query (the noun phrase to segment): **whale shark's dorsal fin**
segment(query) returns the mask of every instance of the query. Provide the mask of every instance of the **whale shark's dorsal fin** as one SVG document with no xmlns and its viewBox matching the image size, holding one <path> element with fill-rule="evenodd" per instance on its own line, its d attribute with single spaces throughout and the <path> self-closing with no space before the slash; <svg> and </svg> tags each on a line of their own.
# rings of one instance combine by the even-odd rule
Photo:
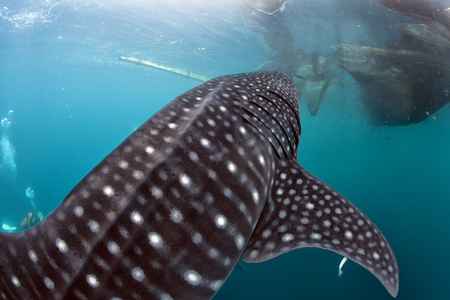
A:
<svg viewBox="0 0 450 300">
<path fill-rule="evenodd" d="M 248 243 L 242 256 L 243 260 L 249 262 L 259 262 L 267 260 L 297 248 L 310 247 L 316 247 L 336 252 L 356 262 L 368 270 L 380 280 L 393 297 L 397 296 L 398 288 L 398 266 L 393 251 L 380 231 L 367 216 L 343 196 L 299 165 L 297 160 L 293 159 L 282 164 L 276 173 L 272 191 L 251 238 Z"/>
</svg>

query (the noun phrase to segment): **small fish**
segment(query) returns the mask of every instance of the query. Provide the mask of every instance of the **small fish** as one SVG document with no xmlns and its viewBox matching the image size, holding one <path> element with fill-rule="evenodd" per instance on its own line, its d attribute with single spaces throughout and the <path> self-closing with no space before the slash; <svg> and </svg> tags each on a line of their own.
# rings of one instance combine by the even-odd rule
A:
<svg viewBox="0 0 450 300">
<path fill-rule="evenodd" d="M 339 266 L 339 273 L 338 271 L 339 278 L 343 273 L 342 268 L 346 261 L 347 261 L 347 257 L 343 257 L 343 258 Z"/>
<path fill-rule="evenodd" d="M 248 262 L 260 262 L 297 248 L 316 247 L 334 251 L 355 261 L 373 273 L 394 297 L 398 290 L 398 266 L 391 248 L 382 234 L 366 216 L 344 197 L 300 166 L 297 157 L 300 129 L 298 96 L 292 80 L 279 72 L 259 72 L 223 76 L 204 82 L 174 99 L 137 129 L 95 167 L 72 189 L 59 206 L 40 223 L 25 232 L 0 234 L 0 299 L 210 299 L 220 288 L 240 258 Z"/>
</svg>

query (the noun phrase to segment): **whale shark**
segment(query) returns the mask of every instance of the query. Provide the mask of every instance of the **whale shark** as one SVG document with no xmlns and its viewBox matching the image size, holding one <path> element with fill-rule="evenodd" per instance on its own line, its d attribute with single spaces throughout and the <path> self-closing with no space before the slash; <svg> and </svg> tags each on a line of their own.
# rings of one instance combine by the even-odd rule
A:
<svg viewBox="0 0 450 300">
<path fill-rule="evenodd" d="M 240 258 L 248 262 L 261 262 L 297 248 L 316 247 L 334 251 L 361 265 L 378 278 L 393 297 L 398 293 L 398 265 L 393 251 L 381 232 L 368 217 L 343 196 L 302 167 L 297 160 L 297 149 L 301 132 L 298 97 L 295 86 L 290 78 L 280 72 L 253 72 L 218 77 L 207 81 L 178 96 L 148 119 L 77 183 L 64 199 L 43 221 L 26 231 L 0 234 L 0 299 L 210 299 L 219 290 Z"/>
<path fill-rule="evenodd" d="M 449 9 L 450 1 L 446 0 L 380 0 L 380 4 L 390 9 L 411 17 L 418 19 L 424 22 L 429 26 L 433 28 L 434 32 L 433 33 L 439 34 L 439 39 L 447 39 L 447 43 L 450 39 L 450 18 Z"/>
</svg>

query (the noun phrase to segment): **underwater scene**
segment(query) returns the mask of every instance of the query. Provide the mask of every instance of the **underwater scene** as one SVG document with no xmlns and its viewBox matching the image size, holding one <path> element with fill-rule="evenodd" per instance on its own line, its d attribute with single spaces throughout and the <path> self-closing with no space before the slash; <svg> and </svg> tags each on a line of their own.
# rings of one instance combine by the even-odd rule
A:
<svg viewBox="0 0 450 300">
<path fill-rule="evenodd" d="M 450 0 L 46 0 L 4 0 L 0 2 L 0 268 L 0 299 L 303 299 L 450 299 Z"/>
</svg>

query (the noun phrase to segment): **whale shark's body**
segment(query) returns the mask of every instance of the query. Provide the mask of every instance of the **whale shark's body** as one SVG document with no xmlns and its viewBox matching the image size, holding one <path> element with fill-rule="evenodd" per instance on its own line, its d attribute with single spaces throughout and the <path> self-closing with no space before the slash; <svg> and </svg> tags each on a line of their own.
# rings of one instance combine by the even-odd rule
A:
<svg viewBox="0 0 450 300">
<path fill-rule="evenodd" d="M 263 261 L 296 248 L 317 247 L 335 251 L 359 263 L 375 275 L 394 297 L 398 290 L 398 266 L 391 248 L 381 233 L 367 217 L 345 198 L 300 166 L 296 156 L 300 132 L 298 99 L 294 84 L 286 75 L 275 72 L 258 72 L 217 77 L 197 86 L 174 99 L 137 129 L 79 182 L 53 212 L 35 227 L 20 233 L 1 233 L 0 238 L 0 298 L 9 299 L 209 299 L 219 290 L 240 257 L 246 261 L 255 262 Z"/>
</svg>

